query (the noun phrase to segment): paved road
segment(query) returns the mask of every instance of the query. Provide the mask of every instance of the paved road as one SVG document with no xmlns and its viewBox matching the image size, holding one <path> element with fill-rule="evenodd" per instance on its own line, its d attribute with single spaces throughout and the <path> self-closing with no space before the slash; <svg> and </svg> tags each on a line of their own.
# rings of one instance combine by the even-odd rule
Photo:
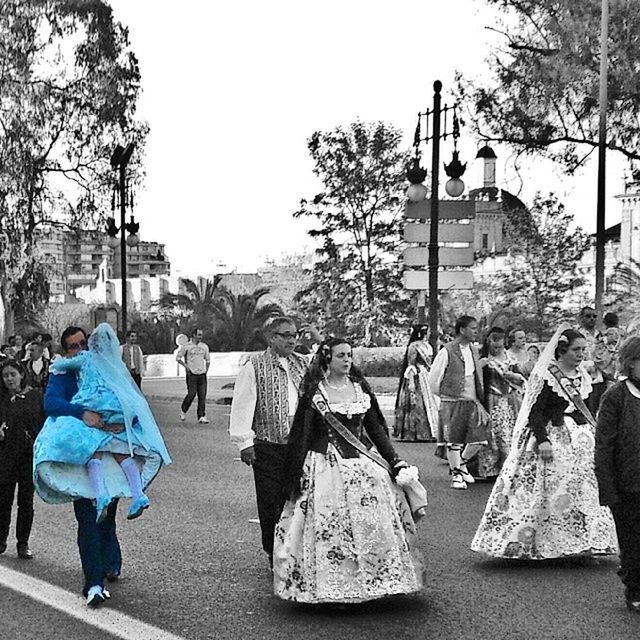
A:
<svg viewBox="0 0 640 640">
<path fill-rule="evenodd" d="M 600 638 L 625 640 L 640 637 L 640 618 L 624 610 L 614 560 L 553 562 L 532 565 L 482 560 L 468 549 L 491 486 L 479 484 L 465 492 L 450 491 L 445 466 L 433 457 L 433 445 L 398 443 L 399 452 L 410 462 L 419 466 L 430 492 L 430 513 L 420 524 L 420 541 L 426 557 L 428 580 L 424 593 L 415 597 L 402 597 L 349 607 L 344 612 L 325 607 L 300 607 L 279 601 L 271 595 L 270 575 L 264 555 L 260 550 L 252 481 L 249 469 L 233 459 L 238 456 L 227 440 L 228 407 L 211 403 L 208 409 L 213 424 L 179 423 L 177 402 L 152 402 L 175 462 L 159 476 L 150 491 L 152 506 L 141 519 L 129 523 L 120 515 L 119 532 L 125 555 L 124 578 L 113 587 L 109 610 L 121 612 L 189 640 L 228 639 L 322 640 L 375 638 L 477 640 L 503 638 L 534 639 L 573 639 Z M 71 506 L 49 506 L 37 501 L 33 548 L 38 557 L 31 563 L 16 560 L 12 546 L 0 559 L 0 580 L 4 569 L 18 570 L 75 594 L 81 586 Z M 91 630 L 89 624 L 0 585 L 0 636 L 1 640 L 64 638 L 112 638 L 112 634 Z"/>
</svg>

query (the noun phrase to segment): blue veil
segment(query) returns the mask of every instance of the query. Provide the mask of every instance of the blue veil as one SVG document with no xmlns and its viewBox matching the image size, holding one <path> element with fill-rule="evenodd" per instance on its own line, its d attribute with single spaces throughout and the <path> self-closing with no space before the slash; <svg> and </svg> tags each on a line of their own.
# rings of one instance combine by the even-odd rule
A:
<svg viewBox="0 0 640 640">
<path fill-rule="evenodd" d="M 119 340 L 111 326 L 106 323 L 101 323 L 91 334 L 88 342 L 89 350 L 92 355 L 94 365 L 108 387 L 114 392 L 122 407 L 128 444 L 131 455 L 133 455 L 132 435 L 135 430 L 135 438 L 145 449 L 157 452 L 165 464 L 169 464 L 171 459 L 155 419 L 145 398 L 131 376 L 121 356 Z"/>
</svg>

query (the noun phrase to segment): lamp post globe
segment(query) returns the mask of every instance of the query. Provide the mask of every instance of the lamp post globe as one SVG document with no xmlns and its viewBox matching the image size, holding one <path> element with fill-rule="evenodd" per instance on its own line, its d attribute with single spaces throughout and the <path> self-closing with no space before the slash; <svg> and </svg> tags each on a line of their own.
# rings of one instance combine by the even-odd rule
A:
<svg viewBox="0 0 640 640">
<path fill-rule="evenodd" d="M 126 244 L 130 247 L 136 246 L 139 243 L 140 239 L 137 233 L 131 233 L 126 239 Z"/>
<path fill-rule="evenodd" d="M 445 190 L 448 195 L 452 197 L 459 197 L 464 191 L 465 185 L 463 181 L 459 178 L 450 178 L 445 185 Z"/>
<path fill-rule="evenodd" d="M 107 240 L 107 243 L 110 248 L 113 249 L 117 248 L 119 246 L 120 242 L 119 238 L 115 236 L 109 236 Z"/>
<path fill-rule="evenodd" d="M 407 188 L 406 195 L 409 200 L 416 203 L 420 202 L 426 199 L 427 193 L 427 189 L 425 185 L 419 183 L 417 184 L 412 184 Z"/>
</svg>

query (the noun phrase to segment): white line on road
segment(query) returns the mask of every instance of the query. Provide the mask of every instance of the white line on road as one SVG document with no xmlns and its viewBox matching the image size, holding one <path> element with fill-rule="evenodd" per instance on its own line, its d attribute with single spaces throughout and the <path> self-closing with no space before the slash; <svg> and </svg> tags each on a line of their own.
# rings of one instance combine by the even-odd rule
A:
<svg viewBox="0 0 640 640">
<path fill-rule="evenodd" d="M 0 584 L 19 593 L 53 608 L 96 628 L 109 633 L 122 640 L 185 640 L 185 639 L 109 608 L 108 604 L 96 609 L 89 609 L 86 605 L 83 598 L 34 577 L 0 566 Z"/>
</svg>

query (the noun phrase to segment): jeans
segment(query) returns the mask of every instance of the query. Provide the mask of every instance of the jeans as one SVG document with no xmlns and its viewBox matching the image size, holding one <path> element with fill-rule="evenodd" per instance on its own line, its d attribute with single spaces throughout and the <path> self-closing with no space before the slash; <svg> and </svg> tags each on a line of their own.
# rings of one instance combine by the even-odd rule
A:
<svg viewBox="0 0 640 640">
<path fill-rule="evenodd" d="M 187 371 L 186 380 L 188 392 L 181 405 L 181 411 L 186 414 L 188 411 L 196 394 L 198 395 L 197 414 L 197 418 L 203 418 L 206 414 L 207 375 L 208 374 L 194 374 Z"/>
<path fill-rule="evenodd" d="M 17 482 L 4 483 L 0 484 L 0 544 L 6 543 L 10 529 L 11 513 L 15 493 L 16 485 L 18 489 L 17 494 L 17 502 L 18 508 L 16 526 L 16 537 L 18 543 L 28 543 L 32 527 L 34 512 L 33 504 L 34 490 L 33 481 L 31 475 L 28 475 Z"/>
<path fill-rule="evenodd" d="M 264 441 L 254 441 L 255 461 L 253 466 L 258 512 L 260 523 L 263 549 L 271 558 L 273 554 L 274 536 L 275 527 L 280 517 L 285 500 L 282 487 L 286 448 L 285 444 L 277 444 Z"/>
<path fill-rule="evenodd" d="M 106 517 L 100 525 L 96 523 L 96 510 L 92 500 L 83 498 L 74 501 L 74 511 L 78 526 L 77 540 L 85 579 L 83 593 L 86 597 L 88 589 L 93 586 L 104 586 L 104 576 L 107 571 L 112 571 L 118 575 L 121 570 L 122 560 L 121 551 L 116 532 L 116 514 L 118 501 L 114 499 L 108 508 Z"/>
</svg>

